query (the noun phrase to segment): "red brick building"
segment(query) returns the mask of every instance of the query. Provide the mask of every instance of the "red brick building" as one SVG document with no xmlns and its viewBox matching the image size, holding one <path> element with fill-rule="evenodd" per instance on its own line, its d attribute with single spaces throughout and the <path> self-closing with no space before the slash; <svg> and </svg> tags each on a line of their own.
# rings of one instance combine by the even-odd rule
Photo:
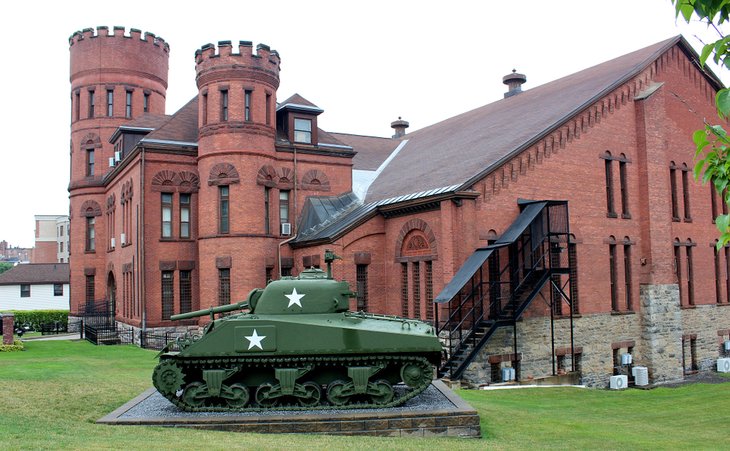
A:
<svg viewBox="0 0 730 451">
<path fill-rule="evenodd" d="M 628 371 L 620 356 L 631 353 L 635 365 L 647 366 L 652 382 L 680 379 L 687 372 L 712 368 L 730 332 L 730 251 L 714 252 L 714 216 L 724 208 L 718 196 L 692 179 L 692 132 L 714 113 L 713 96 L 722 83 L 697 65 L 694 51 L 680 36 L 523 92 L 524 75 L 513 73 L 504 78 L 510 90 L 501 100 L 406 135 L 407 121 L 395 120 L 393 139 L 327 132 L 316 125 L 323 110 L 299 95 L 277 101 L 280 57 L 276 51 L 244 41 L 204 45 L 195 55 L 198 95 L 172 116 L 163 115 L 167 81 L 168 44 L 152 34 L 101 27 L 77 32 L 70 38 L 72 115 L 71 156 L 71 313 L 81 314 L 89 303 L 101 300 L 111 307 L 117 321 L 139 329 L 176 327 L 172 314 L 238 301 L 268 280 L 318 265 L 326 247 L 344 258 L 335 265 L 335 276 L 350 281 L 359 294 L 351 307 L 435 321 L 455 363 L 443 371 L 483 382 L 501 380 L 502 369 L 512 367 L 521 380 L 575 369 L 587 384 L 605 385 L 612 374 Z"/>
</svg>

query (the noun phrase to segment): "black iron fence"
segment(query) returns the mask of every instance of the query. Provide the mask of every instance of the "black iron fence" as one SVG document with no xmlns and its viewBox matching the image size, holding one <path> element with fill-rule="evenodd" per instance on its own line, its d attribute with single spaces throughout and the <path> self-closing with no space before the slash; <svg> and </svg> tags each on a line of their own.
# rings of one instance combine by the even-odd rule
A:
<svg viewBox="0 0 730 451">
<path fill-rule="evenodd" d="M 58 321 L 54 321 L 53 323 L 44 323 L 40 324 L 40 331 L 42 335 L 46 335 L 63 334 L 68 333 L 68 327 L 67 323 L 62 322 Z"/>
</svg>

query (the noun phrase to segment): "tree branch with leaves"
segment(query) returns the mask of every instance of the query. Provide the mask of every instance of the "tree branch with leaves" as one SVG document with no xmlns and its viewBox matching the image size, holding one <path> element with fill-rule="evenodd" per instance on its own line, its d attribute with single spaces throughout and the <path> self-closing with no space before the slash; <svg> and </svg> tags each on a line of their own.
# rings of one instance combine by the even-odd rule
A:
<svg viewBox="0 0 730 451">
<path fill-rule="evenodd" d="M 730 138 L 723 126 L 711 124 L 705 119 L 705 127 L 693 133 L 693 141 L 696 147 L 695 156 L 694 177 L 704 183 L 711 182 L 726 204 L 730 205 L 730 147 Z M 700 64 L 703 68 L 711 56 L 714 63 L 726 69 L 730 69 L 730 38 L 721 31 L 720 26 L 730 20 L 730 0 L 671 0 L 675 7 L 676 17 L 682 17 L 688 24 L 695 18 L 717 34 L 718 40 L 704 44 L 700 56 Z M 716 95 L 716 105 L 719 119 L 726 122 L 730 116 L 730 90 L 722 87 Z M 720 234 L 717 245 L 718 250 L 730 242 L 730 213 L 716 216 L 715 222 Z"/>
</svg>

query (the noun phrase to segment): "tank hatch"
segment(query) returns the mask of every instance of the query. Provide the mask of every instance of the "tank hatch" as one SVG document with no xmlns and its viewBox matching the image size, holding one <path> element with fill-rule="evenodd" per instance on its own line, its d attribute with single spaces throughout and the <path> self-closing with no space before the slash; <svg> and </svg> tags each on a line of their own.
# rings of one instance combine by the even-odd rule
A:
<svg viewBox="0 0 730 451">
<path fill-rule="evenodd" d="M 263 291 L 255 305 L 254 314 L 311 314 L 345 312 L 349 309 L 349 298 L 356 296 L 350 289 L 347 282 L 332 280 L 323 270 L 313 268 L 302 271 L 298 277 L 288 277 L 269 283 Z"/>
</svg>

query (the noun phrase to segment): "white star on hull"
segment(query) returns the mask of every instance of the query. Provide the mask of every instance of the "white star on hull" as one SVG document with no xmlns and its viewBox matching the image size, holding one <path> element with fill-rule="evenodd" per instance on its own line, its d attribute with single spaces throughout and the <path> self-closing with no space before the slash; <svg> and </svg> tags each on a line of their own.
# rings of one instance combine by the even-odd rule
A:
<svg viewBox="0 0 730 451">
<path fill-rule="evenodd" d="M 255 347 L 256 347 L 261 350 L 263 350 L 262 344 L 261 343 L 264 338 L 266 338 L 266 336 L 258 336 L 257 332 L 255 328 L 251 336 L 245 336 L 245 338 L 249 340 L 249 343 L 248 350 L 250 350 Z"/>
</svg>

